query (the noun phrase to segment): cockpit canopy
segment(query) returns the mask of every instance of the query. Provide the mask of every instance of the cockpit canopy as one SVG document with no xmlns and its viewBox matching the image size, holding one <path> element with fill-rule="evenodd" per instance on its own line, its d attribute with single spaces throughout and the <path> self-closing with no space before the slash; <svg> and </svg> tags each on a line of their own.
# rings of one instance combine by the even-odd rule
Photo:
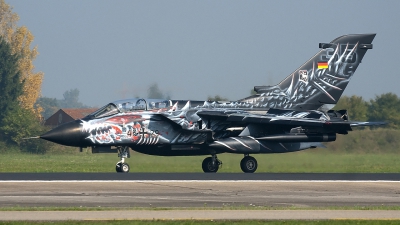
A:
<svg viewBox="0 0 400 225">
<path fill-rule="evenodd" d="M 108 104 L 102 107 L 98 110 L 90 114 L 85 118 L 89 119 L 106 117 L 109 116 L 114 115 L 118 113 L 124 113 L 138 111 L 149 111 L 168 110 L 172 106 L 172 102 L 170 100 L 156 99 L 143 99 L 136 98 L 132 99 L 128 99 L 116 101 Z"/>
</svg>

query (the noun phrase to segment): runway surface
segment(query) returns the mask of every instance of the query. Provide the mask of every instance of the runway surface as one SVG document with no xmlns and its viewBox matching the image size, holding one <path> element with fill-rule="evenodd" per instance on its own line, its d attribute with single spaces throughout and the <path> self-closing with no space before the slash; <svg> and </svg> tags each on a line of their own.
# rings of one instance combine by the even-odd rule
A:
<svg viewBox="0 0 400 225">
<path fill-rule="evenodd" d="M 19 173 L 0 173 L 0 207 L 10 207 L 14 206 L 29 207 L 40 206 L 75 207 L 194 207 L 255 206 L 296 206 L 301 207 L 322 206 L 366 206 L 389 205 L 400 206 L 400 174 L 261 174 L 232 174 L 226 173 L 214 174 L 192 173 L 130 173 L 126 174 L 106 173 L 35 173 L 28 174 Z"/>
<path fill-rule="evenodd" d="M 368 219 L 381 220 L 400 220 L 399 211 L 391 210 L 378 210 L 374 211 L 358 210 L 269 210 L 183 210 L 131 210 L 129 211 L 70 211 L 64 212 L 60 211 L 34 212 L 25 211 L 13 212 L 0 212 L 0 216 L 1 220 L 11 221 L 15 220 L 34 221 L 48 220 L 52 221 L 65 220 L 153 220 L 311 220 L 334 220 L 353 219 L 364 220 Z"/>
<path fill-rule="evenodd" d="M 153 173 L 128 174 L 106 173 L 56 173 L 40 174 L 0 173 L 0 207 L 80 207 L 123 208 L 142 207 L 146 208 L 163 207 L 189 208 L 194 207 L 206 209 L 210 207 L 224 208 L 229 207 L 257 207 L 261 206 L 274 207 L 295 207 L 300 208 L 342 206 L 400 206 L 400 174 L 222 174 L 207 174 L 187 173 L 177 174 L 167 173 L 163 174 Z M 307 210 L 306 219 L 318 219 L 322 215 L 326 218 L 337 218 L 340 214 L 319 214 L 312 210 Z M 114 219 L 115 210 L 109 213 L 89 212 L 84 218 L 100 219 L 107 215 Z M 189 214 L 198 219 L 203 217 L 202 210 L 191 210 Z M 144 215 L 133 211 L 129 214 L 119 214 L 128 218 L 137 218 Z M 213 217 L 210 219 L 236 218 L 234 213 L 230 214 L 218 214 L 226 217 Z M 400 210 L 392 214 L 385 214 L 385 218 L 399 218 Z M 164 214 L 149 213 L 149 217 L 166 219 Z M 246 219 L 258 219 L 257 212 L 246 214 Z M 82 212 L 67 212 L 63 218 L 71 219 L 70 214 L 78 216 Z M 351 218 L 368 218 L 365 214 L 361 214 L 351 214 Z M 15 212 L 0 212 L 0 218 L 5 218 Z M 179 214 L 171 213 L 169 218 L 187 218 Z M 270 215 L 278 210 L 263 210 Z M 374 212 L 369 215 L 378 215 Z M 102 216 L 96 217 L 97 213 Z"/>
<path fill-rule="evenodd" d="M 217 207 L 238 206 L 255 207 L 259 206 L 278 207 L 316 207 L 339 206 L 400 206 L 400 186 L 398 182 L 284 182 L 277 181 L 263 182 L 210 182 L 206 181 L 190 182 L 158 182 L 150 181 L 128 182 L 97 182 L 5 182 L 0 184 L 0 207 L 118 207 Z"/>
</svg>

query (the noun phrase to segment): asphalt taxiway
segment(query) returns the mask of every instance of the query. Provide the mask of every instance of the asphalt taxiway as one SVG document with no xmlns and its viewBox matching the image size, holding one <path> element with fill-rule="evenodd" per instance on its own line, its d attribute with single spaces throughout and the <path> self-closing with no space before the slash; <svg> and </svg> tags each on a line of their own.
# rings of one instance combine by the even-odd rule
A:
<svg viewBox="0 0 400 225">
<path fill-rule="evenodd" d="M 320 206 L 368 206 L 387 205 L 400 206 L 400 174 L 261 174 L 232 174 L 226 173 L 214 174 L 192 173 L 131 173 L 125 174 L 105 173 L 0 173 L 0 207 L 11 207 L 15 206 L 28 207 L 38 206 L 43 207 L 203 207 L 246 206 L 297 206 L 301 207 Z"/>
<path fill-rule="evenodd" d="M 0 216 L 1 220 L 12 221 L 20 220 L 27 221 L 41 221 L 45 220 L 50 221 L 69 220 L 67 221 L 76 220 L 129 220 L 342 220 L 347 219 L 366 220 L 370 219 L 379 220 L 400 220 L 399 212 L 395 210 L 373 210 L 375 211 L 365 210 L 126 210 L 124 211 L 34 211 L 17 211 L 13 212 L 7 211 L 0 211 Z"/>
<path fill-rule="evenodd" d="M 378 206 L 400 206 L 400 174 L 234 174 L 214 174 L 182 173 L 177 174 L 169 173 L 162 174 L 154 173 L 126 174 L 106 173 L 102 174 L 94 173 L 54 173 L 42 174 L 0 173 L 0 207 L 102 207 L 125 208 L 138 207 L 151 208 L 158 207 L 189 208 L 193 207 L 206 209 L 210 207 L 256 207 L 260 206 L 277 207 L 296 207 L 300 208 L 340 206 L 357 206 L 361 207 Z M 155 215 L 151 212 L 148 217 L 166 219 L 178 218 L 185 214 L 171 214 L 168 218 L 163 215 Z M 318 219 L 318 214 L 313 211 L 307 210 L 308 219 Z M 189 210 L 194 218 L 200 218 L 204 215 L 197 210 Z M 386 215 L 385 219 L 400 217 L 400 211 L 394 211 L 394 214 Z M 127 214 L 119 218 L 137 218 L 142 214 Z M 210 219 L 237 218 L 233 215 L 222 214 L 226 217 L 214 217 Z M 257 219 L 256 213 L 248 213 L 246 219 Z M 338 218 L 338 214 L 326 214 L 325 218 Z M 351 214 L 355 218 L 368 218 L 363 214 Z M 85 218 L 101 218 L 88 213 Z M 1 212 L 1 218 L 6 218 L 6 212 Z M 116 218 L 111 210 L 109 218 Z M 64 215 L 64 220 L 73 217 Z M 103 218 L 107 213 L 101 214 Z"/>
</svg>

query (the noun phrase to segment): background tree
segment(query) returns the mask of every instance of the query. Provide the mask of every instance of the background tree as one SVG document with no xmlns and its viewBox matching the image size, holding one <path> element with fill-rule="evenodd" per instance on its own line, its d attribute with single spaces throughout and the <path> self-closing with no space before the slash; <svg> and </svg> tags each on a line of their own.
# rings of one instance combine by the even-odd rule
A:
<svg viewBox="0 0 400 225">
<path fill-rule="evenodd" d="M 40 94 L 43 77 L 43 72 L 34 72 L 33 60 L 35 59 L 38 54 L 37 47 L 31 49 L 30 46 L 35 38 L 25 26 L 17 27 L 17 23 L 19 19 L 18 15 L 12 12 L 12 7 L 6 4 L 4 0 L 0 0 L 0 34 L 11 46 L 12 54 L 19 55 L 18 66 L 21 73 L 20 80 L 24 81 L 23 90 L 18 100 L 23 108 L 32 111 L 39 118 L 41 107 L 35 107 L 34 105 Z"/>
<path fill-rule="evenodd" d="M 221 95 L 216 95 L 214 96 L 208 96 L 207 99 L 209 101 L 229 101 L 227 98 L 223 97 L 219 96 Z"/>
<path fill-rule="evenodd" d="M 79 102 L 79 91 L 76 87 L 75 89 L 72 89 L 65 91 L 63 95 L 64 99 L 59 101 L 59 106 L 62 108 L 83 108 L 83 103 Z"/>
<path fill-rule="evenodd" d="M 400 128 L 400 100 L 396 94 L 390 92 L 390 93 L 383 94 L 375 97 L 375 99 L 371 100 L 370 101 L 369 109 L 368 112 L 368 116 L 369 120 L 374 121 L 384 121 L 388 122 L 388 127 L 395 128 L 397 129 Z"/>
<path fill-rule="evenodd" d="M 53 144 L 43 140 L 33 139 L 25 139 L 25 138 L 37 136 L 44 133 L 49 129 L 40 124 L 40 122 L 37 118 L 32 111 L 19 107 L 17 107 L 12 110 L 7 112 L 4 117 L 2 126 L 0 128 L 0 132 L 3 138 L 3 142 L 7 144 L 7 146 L 18 146 L 21 151 L 26 152 L 45 154 L 53 145 Z"/>
<path fill-rule="evenodd" d="M 148 92 L 147 97 L 150 98 L 160 99 L 163 98 L 163 94 L 159 88 L 157 83 L 153 83 L 155 84 L 150 85 L 147 92 Z"/>
<path fill-rule="evenodd" d="M 23 94 L 19 97 L 19 101 L 22 107 L 31 111 L 37 116 L 40 114 L 41 108 L 37 107 L 34 105 L 38 98 L 40 94 L 41 90 L 41 86 L 43 79 L 44 74 L 41 72 L 34 72 L 34 68 L 33 61 L 38 54 L 37 47 L 30 49 L 30 46 L 34 39 L 34 37 L 29 30 L 25 27 L 19 27 L 14 33 L 11 43 L 14 54 L 19 54 L 21 57 L 18 63 L 21 74 L 21 78 L 25 81 L 23 88 Z"/>
<path fill-rule="evenodd" d="M 0 37 L 0 125 L 3 125 L 3 120 L 6 115 L 11 111 L 18 107 L 18 99 L 22 92 L 23 83 L 21 83 L 21 74 L 18 68 L 18 56 L 13 54 L 12 55 L 11 47 L 4 39 Z"/>
<path fill-rule="evenodd" d="M 31 142 L 27 144 L 23 144 L 23 137 L 27 137 L 32 134 L 38 135 L 43 128 L 39 123 L 38 116 L 40 111 L 34 109 L 34 104 L 39 96 L 43 73 L 33 73 L 34 68 L 32 62 L 35 58 L 37 54 L 37 47 L 31 50 L 30 46 L 33 40 L 33 36 L 26 27 L 17 27 L 17 23 L 19 19 L 18 15 L 12 12 L 12 7 L 6 4 L 4 0 L 0 0 L 0 133 L 1 141 L 9 145 L 17 145 L 25 150 L 34 148 L 39 149 L 38 143 Z"/>
<path fill-rule="evenodd" d="M 50 145 L 41 141 L 29 142 L 24 140 L 25 137 L 36 136 L 44 132 L 45 128 L 40 125 L 39 121 L 32 111 L 23 108 L 17 100 L 23 92 L 23 82 L 21 82 L 21 74 L 18 63 L 19 57 L 17 54 L 13 54 L 10 44 L 5 41 L 1 36 L 0 39 L 0 141 L 4 143 L 8 146 L 12 145 L 20 147 L 21 150 L 39 153 L 40 151 L 42 153 L 47 150 Z"/>
<path fill-rule="evenodd" d="M 44 120 L 45 120 L 55 113 L 56 111 L 60 109 L 58 102 L 62 100 L 57 100 L 56 98 L 40 97 L 37 101 L 35 105 L 39 105 L 43 110 L 41 113 L 42 116 Z"/>
<path fill-rule="evenodd" d="M 158 86 L 158 84 L 156 83 L 152 83 L 154 84 L 150 85 L 147 91 L 147 96 L 148 98 L 159 99 L 170 99 L 170 95 L 167 93 L 163 93 Z"/>
<path fill-rule="evenodd" d="M 368 108 L 368 104 L 366 101 L 365 102 L 361 96 L 352 95 L 351 97 L 346 96 L 342 96 L 339 100 L 335 107 L 332 109 L 337 110 L 345 109 L 348 110 L 348 113 L 350 120 L 359 121 L 364 121 L 368 120 L 367 114 Z"/>
<path fill-rule="evenodd" d="M 63 97 L 63 99 L 50 98 L 46 97 L 40 97 L 35 104 L 43 109 L 41 113 L 43 119 L 47 119 L 48 118 L 61 108 L 90 108 L 90 106 L 85 105 L 81 102 L 79 100 L 79 89 L 75 88 L 76 89 L 71 89 L 64 92 Z"/>
<path fill-rule="evenodd" d="M 11 7 L 7 4 L 6 4 L 4 0 L 0 0 L 0 36 L 2 36 L 7 41 L 11 40 L 12 35 L 14 30 L 16 29 L 18 20 L 19 20 L 19 16 L 15 13 L 12 12 L 12 7 Z"/>
</svg>

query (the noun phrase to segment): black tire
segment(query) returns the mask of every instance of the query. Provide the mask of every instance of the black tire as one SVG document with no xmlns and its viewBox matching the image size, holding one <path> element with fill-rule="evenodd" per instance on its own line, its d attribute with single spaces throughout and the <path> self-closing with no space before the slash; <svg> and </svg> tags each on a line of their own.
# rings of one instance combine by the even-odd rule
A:
<svg viewBox="0 0 400 225">
<path fill-rule="evenodd" d="M 219 163 L 218 161 L 213 164 L 213 162 L 212 157 L 208 157 L 204 159 L 202 163 L 202 168 L 205 173 L 216 173 L 218 171 L 219 167 Z"/>
<path fill-rule="evenodd" d="M 129 164 L 125 163 L 123 163 L 120 168 L 122 169 L 120 169 L 122 173 L 128 173 L 130 169 L 130 168 Z"/>
<path fill-rule="evenodd" d="M 118 173 L 122 172 L 121 169 L 121 163 L 117 163 L 119 164 L 116 164 L 116 172 Z"/>
<path fill-rule="evenodd" d="M 240 165 L 241 168 L 244 173 L 254 173 L 257 169 L 258 165 L 257 161 L 254 157 L 248 156 L 246 156 L 241 160 Z"/>
</svg>

